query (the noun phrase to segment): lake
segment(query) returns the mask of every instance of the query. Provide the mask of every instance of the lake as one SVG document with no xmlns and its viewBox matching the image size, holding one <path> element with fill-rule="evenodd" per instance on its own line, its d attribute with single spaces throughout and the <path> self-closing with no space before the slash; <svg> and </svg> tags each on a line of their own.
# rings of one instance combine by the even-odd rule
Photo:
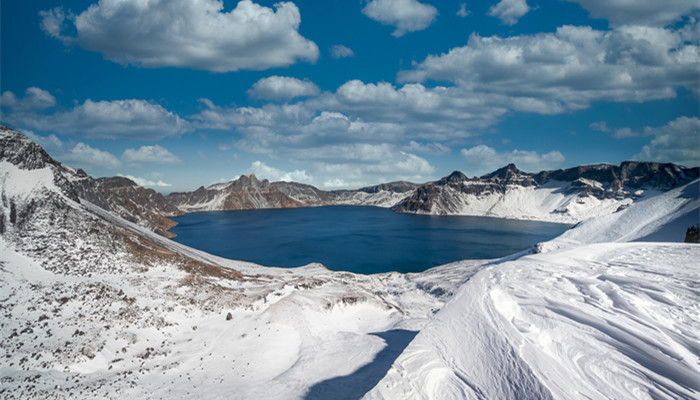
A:
<svg viewBox="0 0 700 400">
<path fill-rule="evenodd" d="M 522 221 L 483 217 L 451 216 L 431 216 L 395 213 L 389 209 L 363 206 L 329 206 L 323 207 L 206 212 L 193 213 L 173 219 L 179 224 L 170 231 L 177 235 L 175 241 L 225 258 L 255 262 L 266 266 L 293 267 L 319 262 L 331 269 L 367 274 L 392 271 L 416 272 L 447 263 L 464 259 L 486 259 L 502 257 L 527 249 L 538 242 L 552 239 L 567 229 L 570 225 L 530 221 Z"/>
</svg>

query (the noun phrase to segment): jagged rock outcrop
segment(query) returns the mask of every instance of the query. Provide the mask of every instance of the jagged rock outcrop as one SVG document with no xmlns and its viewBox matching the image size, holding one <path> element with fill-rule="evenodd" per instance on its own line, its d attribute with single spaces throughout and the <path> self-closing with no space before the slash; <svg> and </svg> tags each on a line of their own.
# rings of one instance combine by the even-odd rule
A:
<svg viewBox="0 0 700 400">
<path fill-rule="evenodd" d="M 143 188 L 130 179 L 123 177 L 113 177 L 109 178 L 100 178 L 96 180 L 97 184 L 111 211 L 117 214 L 123 218 L 169 238 L 175 237 L 168 230 L 178 224 L 168 217 L 183 215 L 183 212 L 165 200 L 164 196 L 152 189 Z"/>
<path fill-rule="evenodd" d="M 700 223 L 697 223 L 687 229 L 685 237 L 684 242 L 689 243 L 700 243 Z"/>
</svg>

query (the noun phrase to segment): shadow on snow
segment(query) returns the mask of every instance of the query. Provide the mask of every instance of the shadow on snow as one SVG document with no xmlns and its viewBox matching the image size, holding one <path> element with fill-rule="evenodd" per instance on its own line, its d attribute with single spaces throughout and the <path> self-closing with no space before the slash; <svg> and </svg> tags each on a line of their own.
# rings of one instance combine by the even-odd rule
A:
<svg viewBox="0 0 700 400">
<path fill-rule="evenodd" d="M 349 375 L 329 379 L 318 383 L 309 389 L 304 400 L 316 400 L 332 398 L 336 400 L 342 400 L 359 399 L 376 385 L 387 373 L 395 360 L 403 351 L 418 333 L 417 331 L 401 330 L 392 330 L 371 334 L 385 339 L 386 347 L 378 353 L 372 361 Z"/>
</svg>

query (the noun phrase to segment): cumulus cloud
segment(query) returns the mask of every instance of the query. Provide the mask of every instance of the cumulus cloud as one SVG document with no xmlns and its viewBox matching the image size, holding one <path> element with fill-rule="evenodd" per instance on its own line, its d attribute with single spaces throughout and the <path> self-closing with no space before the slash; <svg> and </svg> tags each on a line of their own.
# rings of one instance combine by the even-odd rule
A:
<svg viewBox="0 0 700 400">
<path fill-rule="evenodd" d="M 664 26 L 678 20 L 683 16 L 700 10 L 700 4 L 694 0 L 669 0 L 665 1 L 651 0 L 636 0 L 632 2 L 628 0 L 567 0 L 565 1 L 576 2 L 589 11 L 592 17 L 606 19 L 615 25 L 643 25 Z"/>
<path fill-rule="evenodd" d="M 259 178 L 267 179 L 270 181 L 278 181 L 293 182 L 308 183 L 312 182 L 313 178 L 307 174 L 305 170 L 286 171 L 273 167 L 267 165 L 263 162 L 259 161 L 254 161 L 248 170 L 252 172 Z"/>
<path fill-rule="evenodd" d="M 26 89 L 24 98 L 19 99 L 14 93 L 10 91 L 3 92 L 0 98 L 0 106 L 11 108 L 17 110 L 39 110 L 49 108 L 56 105 L 56 99 L 50 92 L 36 87 L 31 87 Z"/>
<path fill-rule="evenodd" d="M 317 45 L 299 34 L 298 30 L 301 20 L 298 8 L 291 2 L 276 3 L 274 10 L 246 0 L 241 0 L 231 12 L 224 12 L 222 0 L 100 0 L 81 13 L 69 18 L 78 35 L 70 38 L 62 33 L 66 19 L 65 12 L 59 8 L 41 12 L 41 26 L 45 33 L 66 43 L 74 44 L 89 50 L 102 53 L 105 58 L 124 65 L 128 64 L 152 68 L 169 66 L 182 67 L 219 72 L 227 72 L 241 70 L 259 70 L 290 65 L 302 60 L 315 62 L 320 54 Z"/>
<path fill-rule="evenodd" d="M 354 56 L 354 54 L 353 50 L 343 45 L 335 45 L 331 47 L 331 54 L 332 58 L 336 59 L 352 57 Z"/>
<path fill-rule="evenodd" d="M 140 186 L 145 187 L 150 187 L 154 188 L 161 187 L 168 187 L 172 186 L 172 185 L 161 180 L 152 180 L 140 177 L 137 177 L 130 175 L 117 174 L 117 176 L 124 177 L 129 179 L 133 181 Z"/>
<path fill-rule="evenodd" d="M 645 127 L 640 135 L 654 137 L 649 144 L 645 145 L 640 152 L 634 156 L 634 159 L 644 161 L 670 162 L 691 167 L 700 166 L 700 120 L 697 116 L 691 118 L 683 116 L 676 119 L 661 127 Z"/>
<path fill-rule="evenodd" d="M 499 18 L 504 25 L 513 25 L 517 23 L 519 19 L 530 11 L 530 8 L 527 4 L 526 0 L 501 0 L 500 2 L 489 9 L 488 15 Z"/>
<path fill-rule="evenodd" d="M 69 165 L 84 168 L 94 168 L 115 169 L 120 168 L 122 164 L 118 158 L 108 152 L 94 148 L 87 144 L 80 142 L 75 145 L 69 152 L 59 157 L 60 157 L 61 161 Z"/>
<path fill-rule="evenodd" d="M 172 112 L 155 103 L 138 99 L 107 101 L 93 101 L 89 99 L 82 104 L 66 112 L 61 112 L 50 115 L 41 115 L 34 113 L 15 112 L 7 115 L 7 119 L 13 124 L 42 131 L 50 131 L 73 134 L 92 139 L 112 139 L 121 138 L 154 140 L 169 136 L 177 136 L 183 133 L 191 131 L 190 124 Z"/>
<path fill-rule="evenodd" d="M 472 174 L 481 175 L 491 172 L 508 164 L 513 163 L 520 169 L 525 171 L 536 172 L 544 170 L 553 169 L 561 165 L 565 160 L 564 156 L 558 151 L 551 151 L 545 154 L 540 154 L 534 151 L 514 150 L 510 152 L 499 152 L 492 148 L 485 145 L 478 145 L 468 149 L 462 149 L 461 154 L 467 165 L 467 171 Z"/>
<path fill-rule="evenodd" d="M 438 13 L 437 9 L 431 5 L 418 2 L 417 0 L 370 0 L 368 4 L 362 9 L 363 14 L 370 18 L 383 24 L 396 27 L 392 35 L 399 38 L 408 32 L 420 31 L 425 29 L 432 24 Z"/>
<path fill-rule="evenodd" d="M 483 37 L 472 34 L 466 46 L 454 48 L 445 54 L 429 56 L 410 70 L 401 72 L 398 78 L 400 82 L 449 81 L 478 95 L 497 95 L 506 97 L 508 107 L 514 110 L 549 114 L 587 108 L 591 102 L 602 101 L 640 102 L 674 97 L 676 88 L 681 86 L 697 92 L 697 71 L 700 66 L 700 53 L 697 37 L 692 45 L 685 40 L 682 31 L 650 27 L 628 26 L 611 31 L 600 31 L 587 27 L 562 26 L 554 33 L 544 33 L 503 38 L 497 36 Z"/>
<path fill-rule="evenodd" d="M 258 80 L 247 93 L 252 97 L 260 99 L 275 100 L 289 100 L 297 97 L 308 96 L 314 96 L 320 94 L 320 89 L 312 82 L 291 77 L 284 77 L 275 75 Z"/>
<path fill-rule="evenodd" d="M 123 153 L 121 158 L 126 164 L 169 164 L 179 163 L 182 161 L 166 149 L 157 144 L 153 146 L 143 146 L 138 149 L 126 149 Z"/>
</svg>

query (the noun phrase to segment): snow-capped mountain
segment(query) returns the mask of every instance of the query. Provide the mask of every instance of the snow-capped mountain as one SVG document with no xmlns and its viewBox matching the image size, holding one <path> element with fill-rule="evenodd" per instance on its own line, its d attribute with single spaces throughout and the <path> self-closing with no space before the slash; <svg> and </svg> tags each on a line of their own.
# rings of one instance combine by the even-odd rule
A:
<svg viewBox="0 0 700 400">
<path fill-rule="evenodd" d="M 469 178 L 458 170 L 437 181 L 421 185 L 405 182 L 396 182 L 353 190 L 323 191 L 310 185 L 288 182 L 271 182 L 257 179 L 254 174 L 244 175 L 235 181 L 198 188 L 195 192 L 169 194 L 165 199 L 184 212 L 199 211 L 297 207 L 329 205 L 369 205 L 393 208 L 396 212 L 447 215 L 466 215 L 576 223 L 590 217 L 614 213 L 641 198 L 646 198 L 690 182 L 700 176 L 700 169 L 648 162 L 625 162 L 620 165 L 601 164 L 535 173 L 525 173 L 512 164 L 480 177 Z"/>
<path fill-rule="evenodd" d="M 230 182 L 212 185 L 208 187 L 201 187 L 194 192 L 172 193 L 166 196 L 166 200 L 183 211 L 188 212 L 199 211 L 232 210 L 267 208 L 282 208 L 333 205 L 369 205 L 389 207 L 412 192 L 418 185 L 406 182 L 395 182 L 354 190 L 324 191 L 310 185 L 292 182 L 270 182 L 266 179 L 260 180 L 253 174 L 242 176 L 238 179 Z"/>
<path fill-rule="evenodd" d="M 543 171 L 536 174 L 522 172 L 512 164 L 479 178 L 469 178 L 457 171 L 442 179 L 420 186 L 409 196 L 392 207 L 395 211 L 402 212 L 448 215 L 471 215 L 575 223 L 594 216 L 610 214 L 626 207 L 641 198 L 647 198 L 676 187 L 689 183 L 700 176 L 700 168 L 686 168 L 675 165 L 646 162 L 625 162 L 620 165 L 600 164 L 553 171 Z"/>
<path fill-rule="evenodd" d="M 52 160 L 41 148 L 13 130 L 1 129 L 0 136 L 0 398 L 7 399 L 39 398 L 43 399 L 142 398 L 391 399 L 538 398 L 695 399 L 700 397 L 699 314 L 697 299 L 699 245 L 657 242 L 676 238 L 700 218 L 699 180 L 650 196 L 643 196 L 618 212 L 586 220 L 558 238 L 504 259 L 459 261 L 416 274 L 381 274 L 368 276 L 330 271 L 317 264 L 295 269 L 279 269 L 219 258 L 175 243 L 113 213 L 94 179 Z"/>
</svg>

